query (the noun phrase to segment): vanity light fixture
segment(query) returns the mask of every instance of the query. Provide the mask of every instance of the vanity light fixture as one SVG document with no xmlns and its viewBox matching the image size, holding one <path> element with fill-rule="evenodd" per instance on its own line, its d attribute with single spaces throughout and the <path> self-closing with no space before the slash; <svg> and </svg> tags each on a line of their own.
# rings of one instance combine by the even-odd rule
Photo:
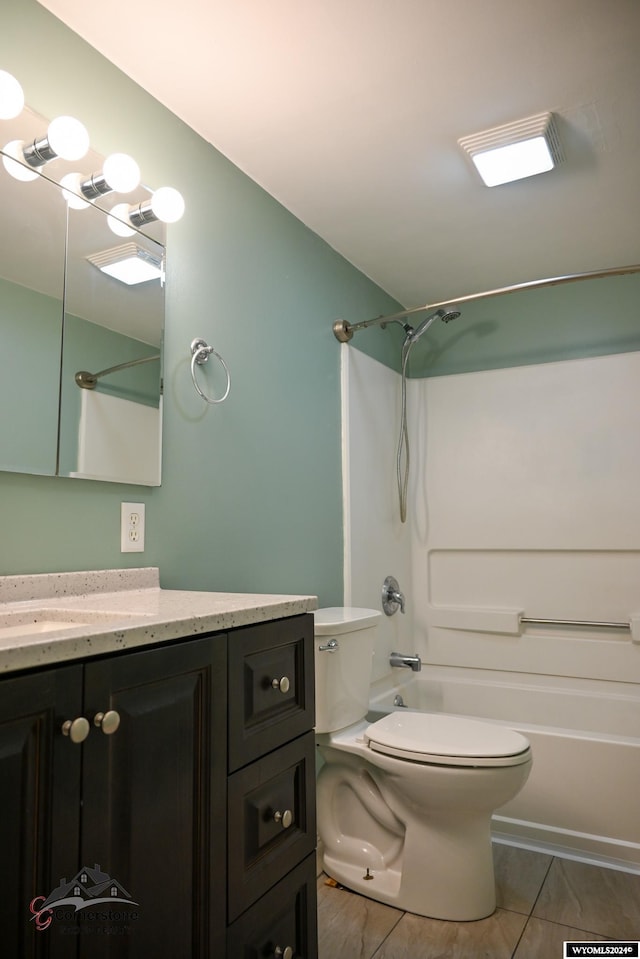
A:
<svg viewBox="0 0 640 959">
<path fill-rule="evenodd" d="M 60 183 L 63 188 L 64 197 L 70 207 L 79 210 L 87 208 L 91 201 L 115 191 L 122 193 L 128 193 L 136 189 L 140 182 L 141 178 L 140 168 L 134 159 L 125 153 L 113 153 L 105 159 L 102 170 L 87 177 L 79 173 L 70 173 L 61 178 Z"/>
<path fill-rule="evenodd" d="M 19 115 L 24 107 L 24 94 L 20 83 L 9 73 L 0 69 L 0 120 L 13 119 Z"/>
<path fill-rule="evenodd" d="M 134 231 L 131 226 L 139 228 L 146 224 L 159 220 L 165 223 L 177 222 L 183 215 L 185 208 L 184 200 L 179 191 L 171 187 L 162 187 L 153 192 L 151 198 L 131 206 L 125 203 L 114 206 L 108 219 L 108 225 L 116 235 L 123 236 L 132 235 Z"/>
<path fill-rule="evenodd" d="M 38 175 L 38 169 L 56 158 L 72 161 L 80 159 L 86 154 L 89 148 L 89 135 L 83 124 L 75 118 L 68 116 L 61 116 L 51 121 L 44 136 L 35 138 L 30 144 L 20 140 L 13 140 L 2 149 L 6 155 L 3 159 L 6 170 L 16 179 L 29 180 Z"/>
<path fill-rule="evenodd" d="M 486 186 L 494 186 L 550 171 L 562 160 L 562 152 L 552 113 L 545 112 L 470 136 L 462 138 L 457 142 L 471 159 Z"/>
<path fill-rule="evenodd" d="M 71 116 L 60 116 L 50 123 L 44 136 L 37 137 L 30 143 L 15 138 L 0 149 L 3 166 L 11 176 L 22 181 L 34 180 L 39 176 L 41 168 L 51 161 L 58 158 L 69 161 L 80 160 L 89 151 L 89 135 L 83 124 Z M 135 190 L 141 183 L 140 168 L 133 158 L 123 153 L 113 153 L 105 159 L 102 169 L 88 177 L 78 173 L 66 173 L 60 180 L 65 200 L 70 208 L 81 210 L 87 208 L 94 200 L 113 192 L 126 194 Z M 151 197 L 135 204 L 120 203 L 113 207 L 107 221 L 113 232 L 123 237 L 133 235 L 138 227 L 159 220 L 165 223 L 174 223 L 182 217 L 185 207 L 182 195 L 173 187 L 162 187 L 151 193 Z M 18 81 L 6 71 L 0 69 L 0 120 L 15 118 L 24 109 L 24 94 Z"/>
<path fill-rule="evenodd" d="M 80 191 L 87 199 L 91 200 L 114 191 L 125 194 L 130 192 L 137 188 L 140 183 L 141 177 L 140 169 L 136 161 L 128 155 L 123 153 L 115 153 L 110 155 L 105 159 L 102 170 L 79 183 Z"/>
<path fill-rule="evenodd" d="M 133 285 L 157 279 L 164 280 L 164 271 L 162 259 L 142 248 L 133 242 L 122 245 L 87 256 L 88 261 L 108 275 L 128 285 Z"/>
</svg>

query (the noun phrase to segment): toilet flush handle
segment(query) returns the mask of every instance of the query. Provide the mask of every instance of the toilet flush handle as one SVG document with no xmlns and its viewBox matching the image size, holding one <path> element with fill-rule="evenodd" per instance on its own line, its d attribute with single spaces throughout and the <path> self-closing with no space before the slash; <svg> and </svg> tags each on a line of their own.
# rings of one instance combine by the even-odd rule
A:
<svg viewBox="0 0 640 959">
<path fill-rule="evenodd" d="M 335 639 L 330 639 L 326 645 L 322 645 L 318 646 L 318 652 L 322 652 L 327 651 L 331 653 L 336 652 L 339 648 L 339 642 Z"/>
</svg>

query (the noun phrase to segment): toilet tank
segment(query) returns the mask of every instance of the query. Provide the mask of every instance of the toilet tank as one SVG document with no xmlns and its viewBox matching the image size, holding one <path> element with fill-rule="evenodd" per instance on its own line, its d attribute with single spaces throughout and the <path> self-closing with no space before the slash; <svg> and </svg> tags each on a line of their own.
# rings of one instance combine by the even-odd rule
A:
<svg viewBox="0 0 640 959">
<path fill-rule="evenodd" d="M 315 624 L 314 650 L 315 654 L 316 732 L 332 732 L 346 727 L 364 718 L 368 710 L 375 636 L 380 613 L 375 610 L 349 607 L 331 607 L 317 610 L 314 614 Z"/>
</svg>

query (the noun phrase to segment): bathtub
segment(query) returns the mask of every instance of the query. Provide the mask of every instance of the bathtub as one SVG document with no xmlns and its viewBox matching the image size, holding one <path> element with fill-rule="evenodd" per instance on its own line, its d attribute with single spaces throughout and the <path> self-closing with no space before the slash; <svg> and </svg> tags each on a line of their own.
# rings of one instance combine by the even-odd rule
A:
<svg viewBox="0 0 640 959">
<path fill-rule="evenodd" d="M 534 760 L 530 777 L 519 795 L 493 815 L 494 839 L 640 873 L 640 692 L 635 684 L 543 676 L 425 665 L 419 674 L 394 669 L 394 680 L 384 680 L 372 688 L 369 720 L 403 707 L 394 706 L 394 698 L 400 694 L 409 709 L 467 716 L 505 724 L 525 734 L 532 745 Z"/>
</svg>

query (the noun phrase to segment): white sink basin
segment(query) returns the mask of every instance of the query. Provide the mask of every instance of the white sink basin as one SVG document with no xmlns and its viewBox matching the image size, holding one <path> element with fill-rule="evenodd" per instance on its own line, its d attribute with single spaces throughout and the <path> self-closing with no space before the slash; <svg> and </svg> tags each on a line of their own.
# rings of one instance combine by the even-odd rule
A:
<svg viewBox="0 0 640 959">
<path fill-rule="evenodd" d="M 120 612 L 82 611 L 43 608 L 0 614 L 0 640 L 23 636 L 35 636 L 52 633 L 78 627 L 109 623 L 117 623 L 132 618 Z"/>
</svg>

